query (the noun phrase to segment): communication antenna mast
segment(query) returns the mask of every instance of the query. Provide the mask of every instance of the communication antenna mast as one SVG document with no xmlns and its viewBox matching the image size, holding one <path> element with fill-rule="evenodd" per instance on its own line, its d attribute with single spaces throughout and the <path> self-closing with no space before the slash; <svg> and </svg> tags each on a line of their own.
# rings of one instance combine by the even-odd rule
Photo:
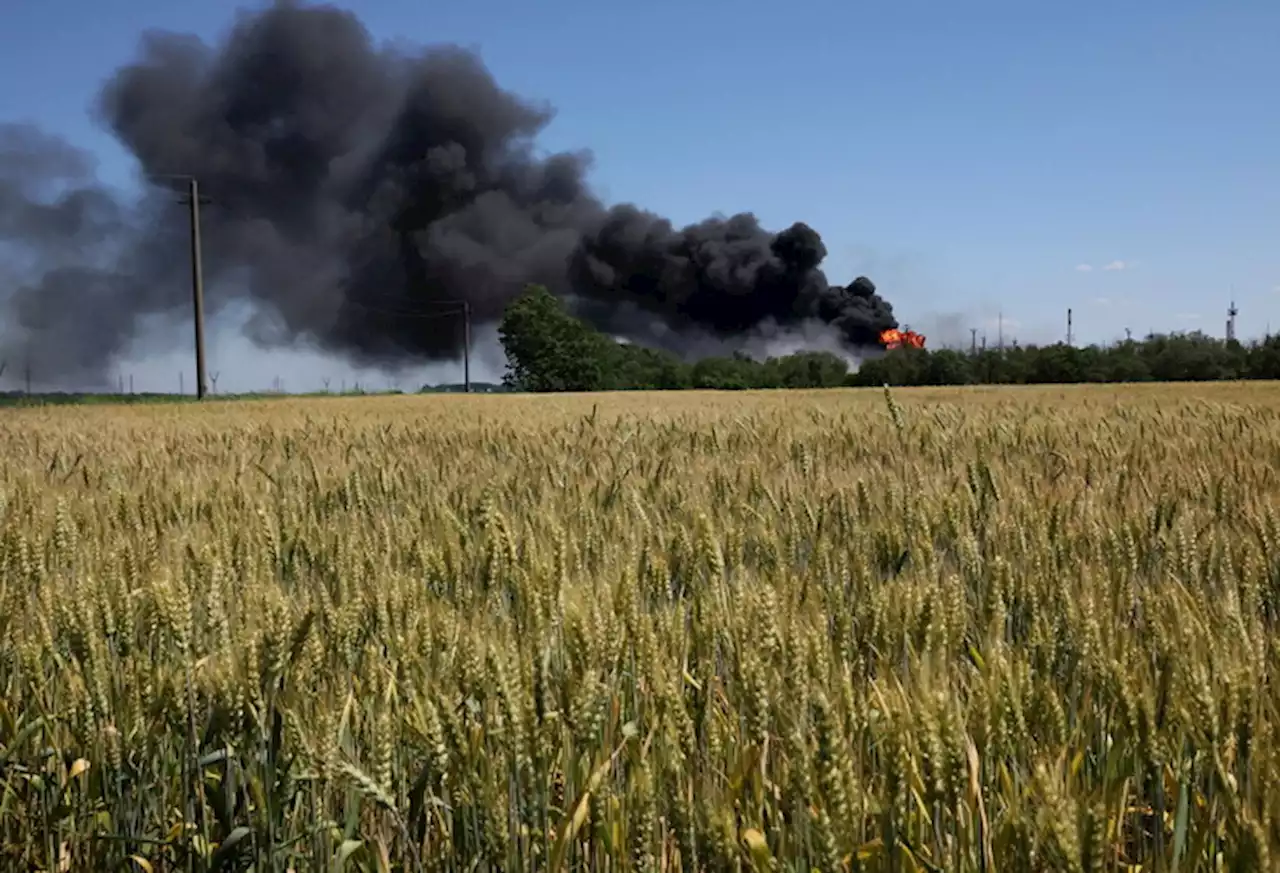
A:
<svg viewBox="0 0 1280 873">
<path fill-rule="evenodd" d="M 1232 300 L 1227 311 L 1228 317 L 1226 324 L 1226 337 L 1227 341 L 1233 341 L 1236 339 L 1235 320 L 1238 313 L 1234 300 Z"/>
<path fill-rule="evenodd" d="M 1072 308 L 1067 308 L 1067 319 L 1066 342 L 1068 346 L 1072 345 L 1073 338 L 1072 327 Z"/>
</svg>

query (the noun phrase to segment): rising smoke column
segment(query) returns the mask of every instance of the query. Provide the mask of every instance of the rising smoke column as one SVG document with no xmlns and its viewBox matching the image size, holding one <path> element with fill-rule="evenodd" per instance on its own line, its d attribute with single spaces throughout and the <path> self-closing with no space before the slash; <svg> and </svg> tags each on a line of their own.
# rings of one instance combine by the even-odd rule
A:
<svg viewBox="0 0 1280 873">
<path fill-rule="evenodd" d="M 816 320 L 830 325 L 847 345 L 873 345 L 880 330 L 896 325 L 891 308 L 864 278 L 845 288 L 829 285 L 819 266 L 827 253 L 818 234 L 802 223 L 774 235 L 748 214 L 710 219 L 681 229 L 632 205 L 604 206 L 586 186 L 587 154 L 536 155 L 535 140 L 553 113 L 499 87 L 477 56 L 452 46 L 407 50 L 377 46 L 353 14 L 333 7 L 282 3 L 238 17 L 225 39 L 213 48 L 191 35 L 144 33 L 138 57 L 108 79 L 97 102 L 100 116 L 138 161 L 146 178 L 191 173 L 215 202 L 202 210 L 209 311 L 246 297 L 263 313 L 251 335 L 265 346 L 308 340 L 355 363 L 393 367 L 458 357 L 463 335 L 456 318 L 416 319 L 430 301 L 469 301 L 476 321 L 493 322 L 528 282 L 544 283 L 601 328 L 643 342 L 660 326 L 669 348 L 695 336 L 735 337 L 757 329 Z M 104 369 L 128 344 L 144 314 L 186 314 L 184 218 L 170 191 L 153 189 L 140 204 L 125 206 L 94 183 L 85 155 L 29 129 L 11 126 L 0 129 L 0 236 L 22 255 L 23 281 L 9 297 L 5 320 L 41 346 L 63 374 L 84 376 Z"/>
<path fill-rule="evenodd" d="M 614 206 L 584 234 L 571 259 L 570 283 L 574 292 L 587 298 L 585 309 L 596 322 L 626 336 L 636 328 L 635 309 L 657 316 L 662 327 L 677 334 L 701 330 L 722 338 L 747 334 L 765 324 L 784 326 L 815 319 L 835 327 L 844 341 L 851 346 L 874 346 L 883 323 L 895 322 L 891 306 L 877 295 L 874 284 L 863 276 L 847 288 L 830 286 L 819 267 L 827 252 L 817 232 L 800 222 L 775 235 L 764 230 L 752 214 L 740 214 L 727 218 L 711 218 L 678 230 L 667 220 L 629 205 Z"/>
<path fill-rule="evenodd" d="M 141 313 L 160 312 L 190 299 L 182 290 L 182 276 L 190 271 L 179 237 L 172 246 L 164 244 L 169 235 L 160 224 L 141 233 L 143 205 L 129 208 L 93 179 L 93 160 L 84 152 L 29 126 L 0 123 L 0 356 L 0 364 L 14 365 L 35 354 L 43 367 L 56 366 L 55 377 L 98 376 L 108 355 L 126 345 Z M 137 282 L 143 266 L 150 277 L 161 281 Z"/>
</svg>

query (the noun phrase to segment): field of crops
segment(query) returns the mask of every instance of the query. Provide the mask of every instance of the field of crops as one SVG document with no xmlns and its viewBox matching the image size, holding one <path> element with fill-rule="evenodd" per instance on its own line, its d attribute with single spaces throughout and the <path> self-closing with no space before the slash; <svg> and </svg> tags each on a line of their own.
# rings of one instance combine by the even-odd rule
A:
<svg viewBox="0 0 1280 873">
<path fill-rule="evenodd" d="M 1242 385 L 568 396 L 333 398 L 158 407 L 25 409 L 0 413 L 0 870 L 897 870 L 1267 870 L 1280 851 L 1280 715 L 1273 675 L 1280 663 L 1280 386 Z"/>
</svg>

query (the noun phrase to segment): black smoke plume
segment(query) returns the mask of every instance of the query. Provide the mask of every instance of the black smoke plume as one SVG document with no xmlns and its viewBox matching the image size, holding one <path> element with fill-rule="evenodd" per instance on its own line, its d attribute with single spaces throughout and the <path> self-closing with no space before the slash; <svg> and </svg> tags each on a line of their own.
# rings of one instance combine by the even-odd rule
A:
<svg viewBox="0 0 1280 873">
<path fill-rule="evenodd" d="M 262 315 L 250 326 L 253 339 L 268 346 L 307 340 L 358 363 L 391 367 L 459 357 L 463 326 L 443 302 L 468 300 L 476 323 L 494 322 L 528 282 L 545 283 L 601 328 L 638 340 L 657 338 L 678 350 L 686 336 L 732 338 L 766 326 L 775 329 L 813 319 L 830 325 L 848 347 L 874 345 L 880 330 L 897 325 L 891 307 L 864 277 L 846 288 L 829 285 L 820 267 L 827 252 L 817 232 L 800 222 L 774 235 L 746 213 L 679 228 L 632 205 L 605 206 L 588 190 L 586 154 L 537 155 L 534 141 L 553 113 L 499 87 L 477 56 L 453 46 L 408 50 L 377 46 L 353 13 L 332 7 L 282 3 L 241 15 L 216 48 L 190 35 L 144 33 L 138 59 L 114 72 L 98 97 L 98 115 L 137 160 L 149 185 L 140 203 L 128 204 L 95 183 L 87 155 L 25 126 L 0 125 L 0 246 L 11 273 L 0 339 L 34 342 L 62 378 L 93 378 L 127 347 L 146 315 L 186 316 L 190 301 L 186 218 L 165 178 L 193 174 L 211 201 L 201 212 L 209 310 L 247 297 Z"/>
</svg>

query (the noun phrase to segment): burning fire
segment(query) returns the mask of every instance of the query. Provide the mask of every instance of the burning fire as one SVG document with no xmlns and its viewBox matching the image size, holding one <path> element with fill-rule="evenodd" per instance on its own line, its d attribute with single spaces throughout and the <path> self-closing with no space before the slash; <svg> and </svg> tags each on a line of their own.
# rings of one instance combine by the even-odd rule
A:
<svg viewBox="0 0 1280 873">
<path fill-rule="evenodd" d="M 880 334 L 880 342 L 888 349 L 894 349 L 906 347 L 924 349 L 926 337 L 922 334 L 909 330 L 887 329 Z"/>
</svg>

